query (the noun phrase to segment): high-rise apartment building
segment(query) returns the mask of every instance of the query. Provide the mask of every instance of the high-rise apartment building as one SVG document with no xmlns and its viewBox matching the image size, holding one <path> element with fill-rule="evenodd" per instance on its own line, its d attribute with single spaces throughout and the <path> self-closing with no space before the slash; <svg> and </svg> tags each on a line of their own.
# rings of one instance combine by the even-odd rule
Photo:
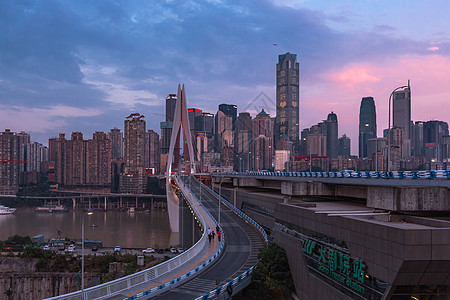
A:
<svg viewBox="0 0 450 300">
<path fill-rule="evenodd" d="M 152 130 L 148 130 L 146 134 L 146 159 L 145 168 L 150 170 L 146 173 L 157 174 L 160 172 L 160 141 L 159 134 Z"/>
<path fill-rule="evenodd" d="M 327 116 L 327 120 L 325 122 L 326 130 L 327 146 L 326 144 L 327 149 L 326 151 L 327 155 L 331 158 L 337 158 L 338 156 L 338 122 L 337 115 L 333 112 L 332 112 Z"/>
<path fill-rule="evenodd" d="M 123 141 L 123 133 L 117 128 L 112 128 L 108 134 L 108 138 L 111 142 L 111 155 L 112 159 L 119 159 L 123 158 L 123 146 L 124 148 Z"/>
<path fill-rule="evenodd" d="M 111 142 L 104 132 L 95 132 L 93 136 L 92 140 L 84 140 L 82 132 L 72 132 L 70 141 L 65 139 L 65 134 L 60 134 L 57 140 L 55 170 L 55 181 L 64 186 L 79 187 L 109 187 L 111 180 Z"/>
<path fill-rule="evenodd" d="M 124 171 L 120 179 L 120 192 L 125 193 L 142 193 L 144 190 L 144 167 L 146 150 L 145 149 L 145 139 L 146 125 L 143 114 L 135 113 L 127 117 L 124 123 L 125 142 L 124 153 L 124 158 L 125 162 Z"/>
<path fill-rule="evenodd" d="M 92 139 L 86 141 L 86 185 L 97 186 L 109 187 L 111 182 L 111 142 L 107 136 L 104 132 L 95 132 Z"/>
<path fill-rule="evenodd" d="M 278 145 L 280 141 L 287 140 L 293 143 L 295 153 L 299 153 L 299 64 L 297 61 L 297 55 L 289 53 L 278 55 L 278 62 L 276 68 L 276 113 L 275 126 L 276 130 L 275 135 L 275 142 L 278 150 Z"/>
<path fill-rule="evenodd" d="M 359 122 L 359 157 L 363 158 L 367 157 L 367 144 L 369 139 L 376 138 L 377 136 L 376 110 L 373 97 L 363 97 L 361 103 L 360 107 Z"/>
<path fill-rule="evenodd" d="M 22 168 L 23 170 L 25 164 L 23 159 L 23 155 L 21 155 L 23 147 L 22 143 L 23 139 L 16 133 L 7 129 L 3 132 L 0 132 L 0 159 L 2 160 L 0 163 L 0 192 L 4 194 L 15 194 L 18 188 L 19 182 L 19 173 Z"/>
</svg>

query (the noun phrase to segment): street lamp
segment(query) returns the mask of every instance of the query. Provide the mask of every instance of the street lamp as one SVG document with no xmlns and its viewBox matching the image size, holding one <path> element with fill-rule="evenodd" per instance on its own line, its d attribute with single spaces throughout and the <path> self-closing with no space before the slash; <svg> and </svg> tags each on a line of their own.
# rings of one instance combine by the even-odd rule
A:
<svg viewBox="0 0 450 300">
<path fill-rule="evenodd" d="M 389 97 L 389 101 L 388 118 L 388 154 L 387 169 L 388 173 L 390 170 L 390 166 L 391 160 L 390 155 L 391 157 L 391 100 L 393 95 L 396 91 L 400 89 L 404 89 L 409 88 L 409 84 L 408 86 L 400 86 L 393 90 Z"/>
<path fill-rule="evenodd" d="M 85 218 L 87 215 L 91 215 L 94 213 L 92 212 L 87 212 L 87 213 L 83 215 L 82 222 L 82 278 L 81 282 L 82 290 L 82 299 L 84 299 L 85 298 L 84 293 L 84 224 Z"/>
<path fill-rule="evenodd" d="M 226 179 L 224 176 L 220 182 L 219 187 L 219 196 L 218 201 L 219 199 L 218 203 L 219 207 L 218 214 L 218 222 L 220 225 L 221 221 L 221 204 L 220 206 L 221 202 L 221 186 L 222 182 Z"/>
</svg>

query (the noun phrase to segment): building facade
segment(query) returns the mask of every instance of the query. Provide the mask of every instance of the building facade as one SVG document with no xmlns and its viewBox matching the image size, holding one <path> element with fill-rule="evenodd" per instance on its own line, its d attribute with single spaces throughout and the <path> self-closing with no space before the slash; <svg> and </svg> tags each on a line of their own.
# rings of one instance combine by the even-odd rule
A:
<svg viewBox="0 0 450 300">
<path fill-rule="evenodd" d="M 395 91 L 393 95 L 393 126 L 399 127 L 403 129 L 405 138 L 410 139 L 411 137 L 410 133 L 411 115 L 411 93 L 410 86 L 401 90 Z"/>
<path fill-rule="evenodd" d="M 280 141 L 285 140 L 291 141 L 293 144 L 295 153 L 299 153 L 299 64 L 297 61 L 297 55 L 289 53 L 278 55 L 278 62 L 276 68 L 276 111 L 275 126 L 276 130 L 275 135 L 275 142 L 278 150 L 278 145 Z"/>
<path fill-rule="evenodd" d="M 338 122 L 337 115 L 333 112 L 331 112 L 327 117 L 327 119 L 325 123 L 326 125 L 326 136 L 327 140 L 326 151 L 327 155 L 331 158 L 337 158 L 338 156 Z"/>
<path fill-rule="evenodd" d="M 376 109 L 375 104 L 373 97 L 363 97 L 361 103 L 360 107 L 359 122 L 359 157 L 362 158 L 368 157 L 367 150 L 367 144 L 368 140 L 377 137 Z"/>
<path fill-rule="evenodd" d="M 338 156 L 350 156 L 351 142 L 350 138 L 346 136 L 346 134 L 343 135 L 343 136 L 338 139 Z"/>
<path fill-rule="evenodd" d="M 145 139 L 146 129 L 146 125 L 143 114 L 135 113 L 127 117 L 124 123 L 124 131 L 125 135 L 124 142 L 124 159 L 125 163 L 124 170 L 120 177 L 120 193 L 142 193 L 145 189 L 144 173 L 145 155 L 146 151 L 145 148 L 146 144 Z"/>
<path fill-rule="evenodd" d="M 117 128 L 112 128 L 108 134 L 108 138 L 111 142 L 111 157 L 114 159 L 122 159 L 123 157 L 123 150 L 124 146 L 123 141 L 123 133 Z"/>
</svg>

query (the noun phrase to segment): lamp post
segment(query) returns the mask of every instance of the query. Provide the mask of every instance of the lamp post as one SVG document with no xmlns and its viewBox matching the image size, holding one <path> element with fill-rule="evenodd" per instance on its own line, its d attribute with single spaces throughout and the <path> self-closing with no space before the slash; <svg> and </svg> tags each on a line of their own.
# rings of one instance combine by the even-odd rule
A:
<svg viewBox="0 0 450 300">
<path fill-rule="evenodd" d="M 84 293 L 84 224 L 85 218 L 87 215 L 91 215 L 94 213 L 92 212 L 87 212 L 87 213 L 83 215 L 82 222 L 82 277 L 81 281 L 82 293 L 82 299 L 84 299 L 85 298 Z"/>
<path fill-rule="evenodd" d="M 387 171 L 389 172 L 391 168 L 390 169 L 391 159 L 391 116 L 391 100 L 395 92 L 400 89 L 404 89 L 409 88 L 409 84 L 408 86 L 400 86 L 393 90 L 389 97 L 389 101 L 388 118 L 388 152 Z"/>
<path fill-rule="evenodd" d="M 218 201 L 219 199 L 218 204 L 219 208 L 218 213 L 218 222 L 220 225 L 221 221 L 221 186 L 222 182 L 227 178 L 222 178 L 221 182 L 220 180 L 219 189 L 219 196 Z"/>
</svg>

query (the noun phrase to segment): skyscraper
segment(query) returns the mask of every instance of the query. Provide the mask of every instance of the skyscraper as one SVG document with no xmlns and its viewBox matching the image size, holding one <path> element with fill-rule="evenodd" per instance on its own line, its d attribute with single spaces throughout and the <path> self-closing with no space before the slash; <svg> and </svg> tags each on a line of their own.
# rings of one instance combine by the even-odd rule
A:
<svg viewBox="0 0 450 300">
<path fill-rule="evenodd" d="M 343 136 L 338 139 L 338 156 L 350 156 L 350 149 L 351 143 L 350 138 L 347 137 L 345 133 Z"/>
<path fill-rule="evenodd" d="M 287 140 L 293 143 L 295 153 L 299 153 L 299 64 L 296 60 L 298 55 L 289 53 L 279 55 L 279 60 L 276 67 L 276 113 L 275 126 L 276 130 L 275 135 L 275 143 L 278 149 L 278 145 L 280 141 Z"/>
<path fill-rule="evenodd" d="M 252 118 L 249 112 L 241 112 L 238 117 L 236 121 L 235 136 L 235 140 L 234 149 L 236 153 L 235 158 L 235 170 L 242 172 L 242 171 L 249 170 L 250 166 L 249 156 L 250 154 L 250 145 L 252 138 Z"/>
<path fill-rule="evenodd" d="M 201 120 L 202 125 L 201 130 L 205 132 L 207 137 L 211 139 L 214 133 L 214 114 L 203 112 L 202 113 Z"/>
<path fill-rule="evenodd" d="M 377 137 L 376 111 L 374 100 L 373 97 L 363 97 L 361 103 L 360 107 L 359 124 L 359 157 L 362 158 L 367 157 L 367 144 L 368 140 Z"/>
<path fill-rule="evenodd" d="M 399 127 L 403 129 L 403 139 L 411 139 L 410 129 L 411 125 L 411 93 L 410 88 L 408 83 L 408 87 L 402 90 L 395 91 L 393 95 L 393 126 Z"/>
<path fill-rule="evenodd" d="M 166 117 L 165 121 L 160 123 L 161 135 L 161 141 L 160 145 L 161 149 L 161 154 L 167 154 L 169 150 L 170 141 L 172 130 L 174 115 L 177 98 L 175 94 L 169 94 L 166 98 L 165 109 L 166 107 Z"/>
<path fill-rule="evenodd" d="M 230 146 L 234 144 L 232 126 L 232 117 L 227 115 L 219 110 L 216 115 L 215 124 L 215 142 L 216 152 L 221 153 L 224 147 Z"/>
<path fill-rule="evenodd" d="M 326 129 L 327 145 L 326 143 L 327 155 L 331 158 L 337 158 L 338 156 L 338 124 L 337 115 L 333 112 L 331 112 L 328 116 L 326 122 Z"/>
<path fill-rule="evenodd" d="M 252 157 L 253 166 L 254 170 L 263 169 L 272 169 L 273 150 L 274 152 L 273 141 L 273 120 L 263 109 L 252 121 L 252 132 L 253 138 L 252 153 L 253 159 Z"/>
<path fill-rule="evenodd" d="M 424 123 L 424 128 L 423 132 L 424 140 L 424 144 L 430 148 L 434 149 L 434 153 L 429 151 L 428 150 L 427 157 L 428 160 L 435 159 L 440 162 L 443 160 L 443 156 L 442 152 L 443 146 L 443 137 L 449 135 L 449 130 L 448 123 L 443 121 L 433 120 L 432 121 L 428 121 Z"/>
<path fill-rule="evenodd" d="M 237 117 L 237 106 L 233 104 L 220 104 L 219 107 L 219 111 L 222 111 L 225 115 L 233 117 L 232 118 L 232 130 L 235 130 L 235 124 Z"/>
</svg>

